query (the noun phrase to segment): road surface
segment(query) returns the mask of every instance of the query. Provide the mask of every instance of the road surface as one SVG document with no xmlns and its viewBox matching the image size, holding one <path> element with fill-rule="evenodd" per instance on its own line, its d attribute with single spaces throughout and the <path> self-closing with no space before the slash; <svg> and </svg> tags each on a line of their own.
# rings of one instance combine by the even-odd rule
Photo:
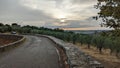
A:
<svg viewBox="0 0 120 68">
<path fill-rule="evenodd" d="M 0 54 L 0 68 L 60 68 L 59 59 L 56 49 L 54 46 L 55 44 L 48 39 L 43 37 L 30 36 L 26 36 L 27 39 L 26 42 L 19 46 L 11 50 L 1 53 Z"/>
</svg>

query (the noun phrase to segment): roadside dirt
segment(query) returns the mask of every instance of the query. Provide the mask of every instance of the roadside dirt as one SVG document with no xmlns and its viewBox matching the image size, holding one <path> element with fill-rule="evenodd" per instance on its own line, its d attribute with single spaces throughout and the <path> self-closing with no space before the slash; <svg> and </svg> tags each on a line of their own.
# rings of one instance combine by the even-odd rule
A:
<svg viewBox="0 0 120 68">
<path fill-rule="evenodd" d="M 2 46 L 6 44 L 8 44 L 12 42 L 14 42 L 14 40 L 9 40 L 1 38 L 0 39 L 0 46 Z"/>
<path fill-rule="evenodd" d="M 91 49 L 88 49 L 86 45 L 82 45 L 82 46 L 79 44 L 76 45 L 79 46 L 81 50 L 87 54 L 88 54 L 94 58 L 99 61 L 103 64 L 105 68 L 120 68 L 120 59 L 117 58 L 114 54 L 112 55 L 109 54 L 110 50 L 107 49 L 102 51 L 105 53 L 99 54 L 99 52 L 95 47 L 91 47 Z"/>
<path fill-rule="evenodd" d="M 61 68 L 70 68 L 68 64 L 66 64 L 67 57 L 63 49 L 58 47 L 57 48 L 59 51 L 60 56 L 61 60 L 60 59 Z"/>
</svg>

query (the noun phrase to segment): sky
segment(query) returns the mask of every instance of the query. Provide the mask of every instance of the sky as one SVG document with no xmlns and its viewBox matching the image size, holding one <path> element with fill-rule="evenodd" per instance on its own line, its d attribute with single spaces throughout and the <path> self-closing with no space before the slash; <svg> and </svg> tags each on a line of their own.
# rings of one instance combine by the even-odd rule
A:
<svg viewBox="0 0 120 68">
<path fill-rule="evenodd" d="M 0 0 L 0 22 L 4 23 L 5 24 L 18 23 L 20 25 L 31 25 L 40 27 L 55 28 L 61 28 L 67 30 L 94 30 L 107 29 L 105 28 L 101 28 L 100 26 L 101 20 L 97 21 L 91 18 L 94 16 L 96 16 L 99 11 L 99 10 L 94 8 L 94 4 L 95 5 L 97 4 L 97 0 Z"/>
</svg>

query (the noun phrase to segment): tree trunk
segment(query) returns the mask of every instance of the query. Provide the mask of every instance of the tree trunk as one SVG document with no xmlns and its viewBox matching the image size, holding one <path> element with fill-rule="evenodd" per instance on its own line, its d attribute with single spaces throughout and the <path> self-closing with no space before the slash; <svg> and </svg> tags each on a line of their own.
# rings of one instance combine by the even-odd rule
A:
<svg viewBox="0 0 120 68">
<path fill-rule="evenodd" d="M 110 49 L 110 55 L 112 55 L 113 51 L 113 49 Z"/>
<path fill-rule="evenodd" d="M 102 47 L 99 47 L 99 53 L 102 54 Z"/>
<path fill-rule="evenodd" d="M 83 45 L 82 41 L 81 44 L 82 45 Z"/>
<path fill-rule="evenodd" d="M 119 54 L 119 50 L 117 50 L 116 53 L 116 57 L 119 58 L 120 58 Z"/>
<path fill-rule="evenodd" d="M 90 49 L 90 44 L 88 44 L 88 49 Z"/>
</svg>

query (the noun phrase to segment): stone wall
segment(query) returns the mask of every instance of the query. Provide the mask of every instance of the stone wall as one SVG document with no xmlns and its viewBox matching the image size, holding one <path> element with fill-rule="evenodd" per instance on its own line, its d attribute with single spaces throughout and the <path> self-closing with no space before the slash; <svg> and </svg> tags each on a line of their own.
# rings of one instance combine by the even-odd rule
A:
<svg viewBox="0 0 120 68">
<path fill-rule="evenodd" d="M 67 63 L 65 64 L 69 64 L 69 67 L 72 68 L 104 68 L 104 66 L 99 62 L 94 59 L 90 56 L 86 54 L 79 49 L 80 48 L 70 43 L 67 43 L 61 40 L 51 36 L 43 35 L 35 35 L 38 36 L 42 36 L 46 37 L 50 39 L 60 47 L 63 49 L 67 56 L 67 58 L 65 62 Z"/>
</svg>

